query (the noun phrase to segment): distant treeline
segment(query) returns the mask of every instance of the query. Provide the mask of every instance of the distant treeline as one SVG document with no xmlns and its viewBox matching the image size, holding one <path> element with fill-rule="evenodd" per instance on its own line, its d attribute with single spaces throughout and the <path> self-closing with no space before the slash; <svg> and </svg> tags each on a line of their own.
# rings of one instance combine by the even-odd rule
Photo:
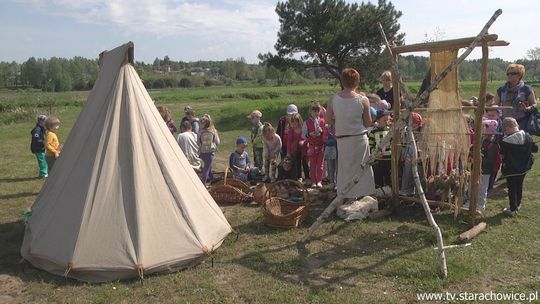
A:
<svg viewBox="0 0 540 304">
<path fill-rule="evenodd" d="M 271 66 L 268 67 L 262 64 L 247 64 L 243 58 L 220 61 L 199 61 L 193 62 L 173 61 L 166 55 L 163 59 L 156 58 L 153 63 L 136 62 L 135 66 L 145 85 L 148 89 L 159 88 L 218 86 L 230 86 L 240 82 L 250 82 L 254 84 L 265 85 L 275 84 L 278 77 L 284 78 L 283 72 Z M 88 90 L 92 88 L 99 71 L 97 59 L 88 59 L 80 57 L 75 57 L 71 59 L 57 58 L 44 59 L 32 57 L 20 64 L 15 62 L 0 62 L 0 88 L 19 88 L 24 89 L 31 88 L 46 91 L 57 91 Z M 311 67 L 303 69 L 296 66 L 286 72 L 284 84 L 298 84 L 328 81 L 335 81 L 323 67 Z M 405 81 L 419 81 L 423 79 L 429 66 L 429 58 L 411 55 L 400 57 L 399 68 Z M 460 65 L 459 76 L 461 80 L 473 81 L 480 80 L 481 60 L 467 60 Z M 490 59 L 488 74 L 490 80 L 506 80 L 505 72 L 506 66 L 510 63 L 500 59 Z M 540 79 L 540 70 L 536 69 L 537 62 L 524 59 L 517 62 L 525 65 L 527 72 L 526 78 L 530 80 Z"/>
</svg>

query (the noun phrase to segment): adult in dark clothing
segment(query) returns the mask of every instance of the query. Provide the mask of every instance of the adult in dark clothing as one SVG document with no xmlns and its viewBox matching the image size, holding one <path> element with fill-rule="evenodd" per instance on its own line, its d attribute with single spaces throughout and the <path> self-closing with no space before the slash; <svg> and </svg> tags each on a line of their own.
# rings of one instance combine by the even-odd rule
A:
<svg viewBox="0 0 540 304">
<path fill-rule="evenodd" d="M 48 167 L 45 156 L 45 137 L 46 133 L 45 122 L 48 117 L 42 114 L 37 117 L 37 122 L 35 127 L 31 131 L 32 138 L 31 143 L 31 151 L 36 157 L 38 163 L 39 169 L 39 178 L 44 178 L 48 176 Z"/>
<path fill-rule="evenodd" d="M 511 216 L 515 215 L 520 208 L 521 202 L 524 178 L 526 174 L 532 167 L 534 160 L 532 153 L 538 152 L 538 147 L 529 134 L 524 131 L 519 129 L 516 119 L 509 117 L 505 117 L 503 124 L 503 128 L 504 136 L 501 142 L 502 166 L 501 171 L 507 181 L 509 201 L 510 207 L 503 210 L 504 214 Z"/>
</svg>

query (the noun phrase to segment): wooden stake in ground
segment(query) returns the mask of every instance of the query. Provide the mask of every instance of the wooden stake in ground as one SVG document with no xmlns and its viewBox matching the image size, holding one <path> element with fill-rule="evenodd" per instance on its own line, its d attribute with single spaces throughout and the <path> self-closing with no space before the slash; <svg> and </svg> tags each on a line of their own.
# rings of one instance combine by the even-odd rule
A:
<svg viewBox="0 0 540 304">
<path fill-rule="evenodd" d="M 429 223 L 434 230 L 436 235 L 439 257 L 439 261 L 441 270 L 441 274 L 445 279 L 448 274 L 445 253 L 444 245 L 441 232 L 439 227 L 434 219 L 427 201 L 423 190 L 418 172 L 418 161 L 417 148 L 414 136 L 412 129 L 412 120 L 409 120 L 407 131 L 407 135 L 409 143 L 412 149 L 413 159 L 412 168 L 415 185 L 418 194 L 422 205 Z"/>
<path fill-rule="evenodd" d="M 488 51 L 487 42 L 484 41 L 482 47 L 482 55 L 481 78 L 479 101 L 475 116 L 475 142 L 473 146 L 473 153 L 474 159 L 473 164 L 474 164 L 471 177 L 471 189 L 469 209 L 469 228 L 472 228 L 475 224 L 476 211 L 478 202 L 479 186 L 481 171 L 481 163 L 482 161 L 481 156 L 482 134 L 483 130 L 482 119 L 485 109 L 485 100 L 487 89 L 487 77 Z"/>
</svg>

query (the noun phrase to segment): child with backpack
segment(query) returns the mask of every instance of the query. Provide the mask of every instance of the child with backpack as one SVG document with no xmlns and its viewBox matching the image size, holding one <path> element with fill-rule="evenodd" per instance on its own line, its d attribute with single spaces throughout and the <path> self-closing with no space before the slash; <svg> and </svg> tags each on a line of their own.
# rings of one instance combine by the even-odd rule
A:
<svg viewBox="0 0 540 304">
<path fill-rule="evenodd" d="M 42 114 L 37 117 L 37 121 L 36 126 L 32 129 L 31 133 L 32 137 L 31 144 L 31 151 L 36 157 L 38 164 L 39 169 L 39 173 L 38 178 L 46 178 L 48 175 L 48 166 L 46 161 L 45 152 L 45 145 L 46 131 L 45 122 L 48 117 Z"/>
<path fill-rule="evenodd" d="M 198 135 L 199 153 L 199 157 L 203 160 L 204 164 L 201 180 L 207 186 L 207 182 L 213 179 L 212 168 L 212 163 L 216 153 L 218 145 L 220 144 L 220 140 L 217 129 L 215 127 L 210 115 L 204 114 L 200 121 L 200 125 L 201 129 Z"/>
<path fill-rule="evenodd" d="M 531 169 L 534 162 L 534 158 L 532 154 L 538 152 L 538 146 L 529 134 L 524 131 L 519 129 L 518 122 L 513 117 L 506 117 L 503 122 L 503 128 L 504 136 L 500 143 L 502 158 L 502 166 L 501 171 L 504 177 L 506 177 L 508 187 L 509 207 L 503 209 L 503 213 L 509 216 L 513 216 L 517 213 L 521 206 L 521 202 L 524 178 L 527 172 Z"/>
<path fill-rule="evenodd" d="M 277 160 L 282 148 L 282 141 L 279 135 L 277 135 L 275 130 L 270 123 L 265 123 L 262 132 L 263 136 L 264 152 L 264 160 L 265 158 L 264 170 L 266 175 L 265 180 L 267 182 L 274 182 L 276 177 L 277 164 Z"/>
</svg>

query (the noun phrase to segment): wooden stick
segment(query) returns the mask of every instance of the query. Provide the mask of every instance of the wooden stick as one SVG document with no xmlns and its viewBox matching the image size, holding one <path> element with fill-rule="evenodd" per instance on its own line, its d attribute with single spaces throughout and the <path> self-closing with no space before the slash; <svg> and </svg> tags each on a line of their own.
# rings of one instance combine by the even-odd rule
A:
<svg viewBox="0 0 540 304">
<path fill-rule="evenodd" d="M 473 168 L 471 176 L 471 187 L 469 211 L 469 228 L 471 228 L 475 225 L 476 209 L 478 203 L 479 183 L 481 172 L 481 167 L 482 160 L 481 155 L 483 126 L 482 128 L 482 118 L 485 107 L 485 98 L 487 90 L 487 76 L 488 54 L 488 48 L 486 43 L 484 40 L 482 48 L 482 56 L 481 79 L 478 108 L 475 114 L 475 142 L 473 146 Z"/>
<path fill-rule="evenodd" d="M 399 204 L 398 195 L 399 197 L 399 176 L 398 176 L 400 148 L 401 141 L 400 134 L 400 129 L 395 129 L 394 131 L 391 149 L 391 170 L 392 192 L 392 206 L 395 207 Z M 396 71 L 394 71 L 392 79 L 394 89 L 393 90 L 393 97 L 394 101 L 393 108 L 394 115 L 393 119 L 399 119 L 400 114 L 401 102 L 401 96 L 400 92 L 401 90 L 401 86 L 396 76 L 398 75 Z M 397 56 L 394 56 L 394 60 L 397 64 Z M 407 94 L 405 90 L 403 91 Z"/>
<path fill-rule="evenodd" d="M 483 39 L 487 34 L 488 30 L 502 12 L 499 8 L 488 21 L 476 37 L 462 55 L 457 58 L 449 65 L 436 77 L 428 88 L 419 96 L 415 100 L 412 106 L 419 104 L 425 100 L 428 96 L 444 78 L 451 70 L 464 60 Z"/>
<path fill-rule="evenodd" d="M 448 40 L 439 41 L 398 46 L 393 47 L 392 50 L 394 54 L 406 53 L 411 52 L 430 51 L 434 51 L 452 49 L 467 47 L 473 42 L 476 37 L 466 37 L 468 38 L 463 38 Z M 496 41 L 499 37 L 495 34 L 491 34 L 485 36 L 486 41 Z"/>
<path fill-rule="evenodd" d="M 444 249 L 459 248 L 467 247 L 473 244 L 469 243 L 463 243 L 465 244 L 460 244 L 448 245 L 444 247 Z M 432 249 L 436 250 L 439 248 L 435 247 Z"/>
<path fill-rule="evenodd" d="M 413 157 L 412 169 L 413 173 L 413 178 L 415 182 L 415 186 L 429 223 L 433 229 L 435 233 L 439 250 L 439 259 L 441 274 L 445 279 L 448 274 L 444 245 L 440 228 L 435 221 L 432 214 L 424 193 L 421 183 L 418 171 L 418 159 L 417 148 L 413 132 L 412 131 L 412 120 L 409 120 L 408 124 L 407 133 L 408 139 L 411 146 L 412 153 Z"/>
<path fill-rule="evenodd" d="M 479 234 L 486 229 L 487 225 L 485 222 L 482 222 L 470 229 L 464 232 L 458 236 L 458 241 L 462 243 L 467 242 L 471 240 Z"/>
</svg>

